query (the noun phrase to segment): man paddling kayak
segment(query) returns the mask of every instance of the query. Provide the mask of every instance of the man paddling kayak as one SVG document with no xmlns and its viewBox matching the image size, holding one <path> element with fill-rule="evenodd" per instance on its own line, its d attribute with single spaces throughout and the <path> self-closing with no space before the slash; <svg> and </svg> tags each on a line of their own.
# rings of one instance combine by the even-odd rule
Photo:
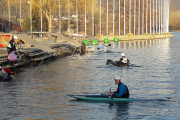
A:
<svg viewBox="0 0 180 120">
<path fill-rule="evenodd" d="M 129 59 L 125 57 L 125 54 L 123 53 L 121 53 L 121 57 L 119 61 L 116 62 L 119 64 L 129 64 Z"/>
<path fill-rule="evenodd" d="M 11 70 L 7 68 L 2 68 L 0 65 L 0 80 L 8 80 L 12 79 L 12 75 L 13 75 L 11 72 Z"/>
<path fill-rule="evenodd" d="M 129 91 L 127 86 L 122 83 L 120 78 L 121 77 L 117 76 L 113 79 L 115 80 L 115 84 L 119 85 L 118 86 L 117 91 L 113 92 L 114 93 L 109 93 L 109 96 L 113 97 L 122 98 L 129 98 Z"/>
</svg>

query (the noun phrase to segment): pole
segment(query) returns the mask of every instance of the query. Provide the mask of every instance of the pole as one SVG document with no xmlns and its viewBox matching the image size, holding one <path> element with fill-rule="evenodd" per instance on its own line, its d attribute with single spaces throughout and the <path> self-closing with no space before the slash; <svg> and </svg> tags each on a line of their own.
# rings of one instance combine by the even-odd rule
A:
<svg viewBox="0 0 180 120">
<path fill-rule="evenodd" d="M 154 0 L 153 1 L 153 35 L 154 33 Z"/>
<path fill-rule="evenodd" d="M 106 36 L 108 36 L 108 0 L 107 1 L 107 17 L 106 30 Z"/>
<path fill-rule="evenodd" d="M 114 34 L 114 26 L 115 14 L 115 0 L 113 0 L 113 36 Z"/>
<path fill-rule="evenodd" d="M 169 10 L 168 5 L 168 0 L 165 0 L 165 14 L 166 12 L 165 23 L 166 23 L 165 26 L 166 30 L 165 28 L 165 33 L 169 32 L 168 31 L 168 20 L 169 16 L 167 15 L 169 15 L 168 8 Z"/>
<path fill-rule="evenodd" d="M 136 0 L 134 2 L 134 36 L 136 33 Z"/>
<path fill-rule="evenodd" d="M 139 8 L 138 21 L 138 35 L 140 35 L 140 0 L 139 1 Z"/>
<path fill-rule="evenodd" d="M 33 38 L 32 33 L 32 10 L 31 1 L 30 3 L 30 21 L 31 33 L 31 38 Z"/>
<path fill-rule="evenodd" d="M 142 16 L 142 36 L 144 33 L 144 0 L 143 1 L 143 8 L 142 13 L 143 11 Z"/>
<path fill-rule="evenodd" d="M 151 0 L 150 1 L 150 35 L 152 31 L 151 26 Z"/>
<path fill-rule="evenodd" d="M 129 5 L 130 3 L 129 10 L 129 33 L 131 33 L 131 0 L 130 0 Z"/>
<path fill-rule="evenodd" d="M 9 22 L 9 28 L 10 26 L 10 5 L 9 0 L 8 1 L 8 10 Z"/>
<path fill-rule="evenodd" d="M 50 44 L 51 46 L 52 37 L 52 33 L 51 35 L 52 31 L 52 24 L 49 26 L 51 26 L 51 28 L 49 28 L 50 30 Z M 50 18 L 51 22 L 52 23 L 52 18 L 51 18 L 52 14 L 52 10 L 50 5 L 50 16 L 51 20 Z"/>
<path fill-rule="evenodd" d="M 100 1 L 100 13 L 99 18 L 100 16 L 99 24 L 100 22 L 99 26 L 100 24 L 99 33 L 101 36 L 101 0 Z"/>
<path fill-rule="evenodd" d="M 124 1 L 124 36 L 126 33 L 126 22 L 125 9 L 125 0 Z"/>
<path fill-rule="evenodd" d="M 86 35 L 86 0 L 85 1 L 85 37 Z"/>
<path fill-rule="evenodd" d="M 20 1 L 20 27 L 21 25 L 21 0 Z"/>
<path fill-rule="evenodd" d="M 59 0 L 59 32 L 61 35 L 61 1 Z"/>
<path fill-rule="evenodd" d="M 94 0 L 92 0 L 92 36 L 94 36 Z"/>
<path fill-rule="evenodd" d="M 158 27 L 157 20 L 157 0 L 156 1 L 156 34 L 157 32 L 157 25 Z"/>
<path fill-rule="evenodd" d="M 40 0 L 40 10 L 41 22 L 41 33 L 42 31 L 42 0 Z M 42 38 L 42 33 L 41 36 Z"/>
<path fill-rule="evenodd" d="M 148 33 L 147 28 L 148 27 L 147 22 L 148 10 L 148 0 L 146 0 L 146 33 Z"/>
<path fill-rule="evenodd" d="M 162 0 L 161 1 L 161 34 L 162 32 L 162 25 L 163 27 L 162 22 L 162 8 L 163 4 Z"/>
<path fill-rule="evenodd" d="M 159 35 L 160 33 L 160 0 L 159 1 L 158 5 L 159 7 Z"/>
<path fill-rule="evenodd" d="M 70 36 L 70 21 L 69 8 L 69 0 L 68 1 L 68 34 L 69 32 L 68 36 Z"/>
<path fill-rule="evenodd" d="M 119 36 L 120 34 L 120 0 L 119 1 Z"/>
<path fill-rule="evenodd" d="M 2 33 L 3 31 L 3 27 L 4 29 L 3 25 L 4 27 L 3 22 L 4 21 L 3 18 L 4 20 L 3 15 L 4 9 L 3 4 L 3 0 L 2 1 Z"/>
<path fill-rule="evenodd" d="M 168 1 L 167 6 L 168 9 L 166 10 L 168 11 L 167 14 L 167 32 L 169 32 L 169 10 L 170 4 L 170 0 L 166 0 Z"/>
<path fill-rule="evenodd" d="M 76 0 L 76 24 L 77 34 L 78 36 L 78 5 L 77 7 L 78 1 Z"/>
<path fill-rule="evenodd" d="M 163 35 L 165 32 L 165 0 L 163 0 Z"/>
</svg>

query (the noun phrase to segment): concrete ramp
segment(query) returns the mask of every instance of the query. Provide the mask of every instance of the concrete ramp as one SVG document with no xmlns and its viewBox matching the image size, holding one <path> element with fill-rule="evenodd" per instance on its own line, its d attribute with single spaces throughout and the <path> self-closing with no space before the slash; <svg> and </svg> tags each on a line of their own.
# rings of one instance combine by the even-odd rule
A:
<svg viewBox="0 0 180 120">
<path fill-rule="evenodd" d="M 30 38 L 28 35 L 24 34 L 12 34 L 13 36 L 17 36 L 17 38 L 22 39 L 22 40 L 27 42 L 35 46 L 43 51 L 48 53 L 52 53 L 57 52 L 55 50 L 51 49 L 51 48 L 44 45 L 39 42 L 35 41 L 35 40 Z"/>
<path fill-rule="evenodd" d="M 66 40 L 71 43 L 78 47 L 82 46 L 82 44 L 78 43 L 78 42 L 71 39 L 59 33 L 51 33 L 51 34 L 60 38 Z"/>
</svg>

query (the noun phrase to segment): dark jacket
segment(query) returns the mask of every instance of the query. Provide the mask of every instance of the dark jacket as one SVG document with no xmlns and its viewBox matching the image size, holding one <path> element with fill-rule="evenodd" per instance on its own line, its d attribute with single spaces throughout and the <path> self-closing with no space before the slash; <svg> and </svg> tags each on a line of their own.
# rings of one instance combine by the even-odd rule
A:
<svg viewBox="0 0 180 120">
<path fill-rule="evenodd" d="M 120 64 L 129 64 L 129 59 L 125 57 L 121 57 L 119 61 Z"/>
<path fill-rule="evenodd" d="M 129 98 L 129 91 L 127 86 L 122 83 L 121 83 L 118 85 L 117 92 L 115 92 L 115 96 L 119 98 Z"/>
<path fill-rule="evenodd" d="M 16 51 L 16 47 L 14 43 L 14 38 L 12 38 L 9 42 L 7 48 L 7 49 L 9 55 L 12 51 Z"/>
</svg>

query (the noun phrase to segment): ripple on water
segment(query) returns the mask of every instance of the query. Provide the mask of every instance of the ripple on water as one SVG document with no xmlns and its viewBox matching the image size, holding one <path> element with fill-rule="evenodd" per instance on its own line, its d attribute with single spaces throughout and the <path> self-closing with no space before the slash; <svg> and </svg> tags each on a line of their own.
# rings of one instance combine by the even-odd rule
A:
<svg viewBox="0 0 180 120">
<path fill-rule="evenodd" d="M 110 53 L 87 54 L 82 56 L 76 55 L 66 57 L 41 66 L 39 69 L 36 67 L 28 69 L 18 74 L 18 75 L 13 81 L 7 82 L 0 82 L 0 87 L 1 93 L 0 102 L 1 104 L 0 109 L 4 111 L 1 112 L 1 119 L 63 119 L 67 120 L 82 119 L 100 119 L 104 120 L 115 119 L 179 119 L 180 107 L 180 92 L 179 83 L 180 73 L 179 62 L 180 54 L 175 54 L 179 49 L 180 42 L 175 38 L 169 39 L 155 40 L 124 42 L 118 43 L 108 48 L 112 52 Z M 95 103 L 76 100 L 67 96 L 69 94 L 99 94 L 109 90 L 109 88 L 113 88 L 115 90 L 117 86 L 114 83 L 113 79 L 115 75 L 120 75 L 123 83 L 125 83 L 129 88 L 131 97 L 156 98 L 162 98 L 171 97 L 171 101 L 139 101 L 116 103 Z M 119 67 L 105 64 L 107 59 L 118 60 L 122 51 L 123 53 L 124 51 L 132 64 L 140 65 L 142 67 Z"/>
</svg>

